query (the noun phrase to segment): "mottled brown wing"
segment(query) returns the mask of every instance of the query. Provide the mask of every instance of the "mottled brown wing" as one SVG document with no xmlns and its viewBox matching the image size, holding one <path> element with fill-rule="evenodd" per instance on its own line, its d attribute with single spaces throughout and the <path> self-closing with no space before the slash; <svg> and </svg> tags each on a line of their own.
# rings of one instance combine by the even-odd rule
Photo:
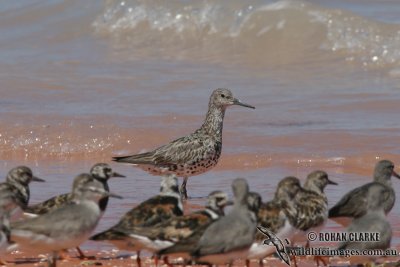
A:
<svg viewBox="0 0 400 267">
<path fill-rule="evenodd" d="M 0 202 L 1 206 L 8 206 L 10 202 L 14 203 L 18 206 L 23 209 L 27 206 L 27 202 L 25 197 L 21 194 L 20 193 L 18 189 L 12 185 L 7 183 L 0 183 Z"/>
<path fill-rule="evenodd" d="M 198 241 L 204 233 L 206 229 L 207 229 L 209 225 L 203 225 L 194 232 L 189 236 L 188 237 L 181 240 L 172 246 L 163 250 L 159 251 L 159 255 L 168 254 L 179 253 L 186 252 L 190 254 L 196 250 Z"/>
<path fill-rule="evenodd" d="M 164 222 L 159 223 L 151 227 L 146 227 L 136 228 L 133 232 L 140 235 L 146 236 L 153 240 L 157 239 L 162 240 L 167 240 L 174 241 L 181 240 L 187 237 L 193 233 L 197 229 L 204 225 L 211 223 L 211 217 L 207 213 L 203 212 L 197 212 L 183 216 L 174 217 Z"/>
<path fill-rule="evenodd" d="M 326 219 L 327 209 L 327 201 L 326 197 L 324 197 L 313 192 L 308 191 L 305 193 L 299 193 L 296 195 L 297 219 L 295 227 L 299 229 L 305 231 L 309 230 L 310 228 L 317 227 L 323 224 Z"/>
<path fill-rule="evenodd" d="M 50 211 L 60 207 L 70 202 L 71 198 L 71 194 L 69 193 L 68 193 L 51 198 L 41 203 L 31 206 L 28 207 L 24 210 L 27 212 L 40 215 L 43 214 L 47 213 Z"/>
<path fill-rule="evenodd" d="M 114 157 L 114 161 L 136 164 L 148 164 L 168 167 L 172 165 L 188 163 L 187 162 L 194 158 L 193 155 L 204 155 L 207 153 L 211 152 L 220 145 L 213 141 L 207 138 L 204 138 L 196 133 L 183 137 L 177 139 L 165 145 L 158 148 L 153 151 L 135 155 L 123 157 Z"/>
<path fill-rule="evenodd" d="M 163 221 L 167 220 L 174 216 L 180 216 L 184 215 L 178 206 L 178 202 L 177 198 L 168 196 L 156 196 L 149 199 L 131 210 L 123 216 L 120 222 L 116 227 L 118 228 L 121 227 L 124 229 L 130 229 L 133 227 L 141 226 L 144 227 L 151 226 Z"/>
<path fill-rule="evenodd" d="M 133 231 L 136 227 L 148 227 L 169 219 L 175 216 L 181 216 L 184 214 L 178 205 L 178 201 L 176 197 L 168 196 L 159 196 L 159 195 L 145 201 L 125 214 L 117 224 L 109 229 L 93 236 L 90 240 L 118 240 L 123 239 L 127 236 L 124 233 Z"/>
<path fill-rule="evenodd" d="M 257 215 L 258 219 L 258 225 L 260 225 L 268 229 L 274 233 L 276 234 L 284 225 L 285 223 L 285 217 L 280 202 L 272 200 L 272 201 L 265 203 L 263 203 L 260 207 Z M 265 235 L 264 235 L 258 231 L 257 230 L 256 239 L 256 240 L 260 241 L 265 239 Z"/>
</svg>

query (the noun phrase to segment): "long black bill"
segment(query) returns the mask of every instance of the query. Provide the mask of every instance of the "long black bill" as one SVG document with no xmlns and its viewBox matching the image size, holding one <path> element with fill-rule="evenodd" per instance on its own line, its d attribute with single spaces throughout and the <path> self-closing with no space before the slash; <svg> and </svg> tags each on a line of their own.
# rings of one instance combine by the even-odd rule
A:
<svg viewBox="0 0 400 267">
<path fill-rule="evenodd" d="M 35 176 L 33 176 L 32 179 L 32 181 L 39 182 L 47 182 L 45 180 Z"/>
<path fill-rule="evenodd" d="M 231 200 L 228 200 L 225 204 L 225 206 L 229 206 L 234 204 L 235 203 Z"/>
<path fill-rule="evenodd" d="M 339 184 L 333 181 L 328 179 L 328 184 L 337 185 Z"/>
<path fill-rule="evenodd" d="M 124 178 L 127 176 L 117 173 L 118 172 L 113 172 L 111 177 L 117 177 Z"/>
<path fill-rule="evenodd" d="M 392 173 L 393 177 L 394 176 L 399 179 L 400 179 L 400 175 L 394 171 Z"/>
<path fill-rule="evenodd" d="M 110 192 L 107 192 L 105 195 L 112 198 L 123 199 L 123 197 L 114 193 Z"/>
<path fill-rule="evenodd" d="M 237 105 L 249 108 L 255 109 L 255 107 L 251 105 L 244 103 L 239 100 L 235 98 L 233 101 L 233 105 Z"/>
</svg>

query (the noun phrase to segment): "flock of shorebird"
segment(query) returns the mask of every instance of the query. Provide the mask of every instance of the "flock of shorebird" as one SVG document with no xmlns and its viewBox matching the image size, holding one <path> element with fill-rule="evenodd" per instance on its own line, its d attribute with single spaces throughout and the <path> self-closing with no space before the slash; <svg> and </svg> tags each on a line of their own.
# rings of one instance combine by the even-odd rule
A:
<svg viewBox="0 0 400 267">
<path fill-rule="evenodd" d="M 377 242 L 361 242 L 343 241 L 336 249 L 389 249 L 392 234 L 391 227 L 385 216 L 394 207 L 395 193 L 391 184 L 391 176 L 400 177 L 394 170 L 394 164 L 387 160 L 381 160 L 376 165 L 372 182 L 357 188 L 348 193 L 332 208 L 328 210 L 328 202 L 324 190 L 327 185 L 336 185 L 324 171 L 318 170 L 309 174 L 302 186 L 298 178 L 291 176 L 282 179 L 277 186 L 273 200 L 263 203 L 259 194 L 250 191 L 246 179 L 238 178 L 232 181 L 233 202 L 224 191 L 214 191 L 209 194 L 204 209 L 184 215 L 183 200 L 188 198 L 186 184 L 189 177 L 206 172 L 216 165 L 221 154 L 223 118 L 227 107 L 233 105 L 255 108 L 236 99 L 228 89 L 217 89 L 211 95 L 207 114 L 203 125 L 193 133 L 158 148 L 153 151 L 131 156 L 113 157 L 114 161 L 133 164 L 150 173 L 162 176 L 160 193 L 139 204 L 124 215 L 117 224 L 105 231 L 91 236 L 106 209 L 109 197 L 122 198 L 109 190 L 108 179 L 112 177 L 124 177 L 105 163 L 94 164 L 89 173 L 79 174 L 73 181 L 72 192 L 54 197 L 36 205 L 28 205 L 30 195 L 29 186 L 30 181 L 44 182 L 34 175 L 28 167 L 20 166 L 10 170 L 4 183 L 0 184 L 0 250 L 4 252 L 18 249 L 35 253 L 51 253 L 48 266 L 56 266 L 58 253 L 73 248 L 77 248 L 82 258 L 86 256 L 77 247 L 88 239 L 109 242 L 120 249 L 138 252 L 136 264 L 141 265 L 139 252 L 143 250 L 153 253 L 157 265 L 160 258 L 167 264 L 171 265 L 170 258 L 183 258 L 183 263 L 230 264 L 237 259 L 244 259 L 248 267 L 250 260 L 257 260 L 261 265 L 263 259 L 279 251 L 274 240 L 289 240 L 293 243 L 306 241 L 306 234 L 310 231 L 320 231 L 329 217 L 333 219 L 344 217 L 353 218 L 348 224 L 347 232 L 378 232 L 381 239 Z M 263 229 L 275 237 L 266 242 L 267 238 Z M 179 189 L 177 177 L 185 178 Z M 284 254 L 279 254 L 286 263 L 291 261 Z M 229 205 L 233 205 L 225 215 L 224 208 Z M 321 258 L 316 258 L 317 263 L 327 263 Z"/>
</svg>

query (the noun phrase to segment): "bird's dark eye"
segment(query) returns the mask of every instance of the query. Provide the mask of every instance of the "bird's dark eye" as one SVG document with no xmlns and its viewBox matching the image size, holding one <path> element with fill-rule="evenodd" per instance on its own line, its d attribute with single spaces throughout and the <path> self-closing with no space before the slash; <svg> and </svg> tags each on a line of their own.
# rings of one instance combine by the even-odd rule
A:
<svg viewBox="0 0 400 267">
<path fill-rule="evenodd" d="M 220 97 L 225 98 L 225 95 L 223 94 L 220 95 L 222 96 Z"/>
</svg>

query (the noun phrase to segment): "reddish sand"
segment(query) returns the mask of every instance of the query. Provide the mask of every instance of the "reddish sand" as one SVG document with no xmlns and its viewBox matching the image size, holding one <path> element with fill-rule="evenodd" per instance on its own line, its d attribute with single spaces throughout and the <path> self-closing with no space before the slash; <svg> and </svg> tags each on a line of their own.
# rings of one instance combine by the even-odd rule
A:
<svg viewBox="0 0 400 267">
<path fill-rule="evenodd" d="M 80 266 L 110 266 L 119 267 L 130 266 L 137 266 L 136 258 L 136 254 L 134 253 L 119 252 L 118 250 L 106 251 L 84 251 L 89 258 L 86 260 L 80 260 L 73 254 L 67 259 L 60 260 L 57 262 L 57 266 L 65 267 Z M 4 257 L 8 266 L 42 266 L 47 264 L 45 255 L 29 255 L 19 252 L 12 255 Z M 331 266 L 349 266 L 354 264 L 356 262 L 351 262 L 349 258 L 343 258 L 337 257 L 333 258 L 323 257 L 323 260 Z M 310 256 L 305 257 L 296 257 L 297 265 L 303 267 L 315 267 L 316 265 L 314 258 Z M 270 257 L 265 259 L 264 260 L 264 266 L 275 266 L 281 267 L 288 266 L 276 258 Z M 384 266 L 397 266 L 400 262 L 399 258 L 383 258 L 377 259 L 377 262 L 384 263 Z M 141 258 L 143 267 L 151 266 L 155 266 L 154 260 L 151 257 L 145 256 Z M 245 262 L 242 260 L 238 260 L 234 262 L 233 266 L 245 266 Z M 171 259 L 170 262 L 182 266 L 182 261 Z M 257 261 L 251 261 L 251 267 L 255 267 L 259 266 Z M 168 266 L 163 261 L 159 261 L 159 266 Z"/>
</svg>

